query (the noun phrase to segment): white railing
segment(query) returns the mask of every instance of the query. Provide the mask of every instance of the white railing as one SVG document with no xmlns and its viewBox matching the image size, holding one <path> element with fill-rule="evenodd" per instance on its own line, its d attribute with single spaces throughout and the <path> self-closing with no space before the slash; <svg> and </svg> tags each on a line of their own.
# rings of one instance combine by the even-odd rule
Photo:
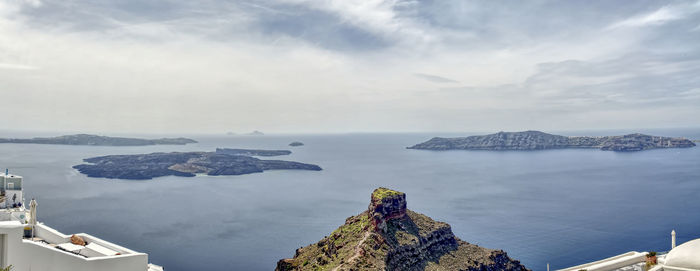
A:
<svg viewBox="0 0 700 271">
<path fill-rule="evenodd" d="M 628 266 L 642 262 L 646 261 L 646 252 L 640 252 L 632 251 L 623 254 L 597 261 L 563 269 L 557 271 L 576 271 L 584 269 L 588 271 L 608 271 L 617 269 L 623 267 Z"/>
</svg>

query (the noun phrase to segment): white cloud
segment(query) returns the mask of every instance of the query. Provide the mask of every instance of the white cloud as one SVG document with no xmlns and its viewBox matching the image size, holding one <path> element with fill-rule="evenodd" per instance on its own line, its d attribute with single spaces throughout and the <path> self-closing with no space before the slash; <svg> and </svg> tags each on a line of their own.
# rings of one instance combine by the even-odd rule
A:
<svg viewBox="0 0 700 271">
<path fill-rule="evenodd" d="M 426 27 L 416 21 L 398 14 L 397 9 L 404 9 L 409 8 L 416 3 L 412 1 L 398 0 L 280 0 L 283 2 L 306 5 L 310 8 L 332 13 L 337 15 L 345 21 L 345 22 L 382 36 L 401 41 L 411 42 L 415 46 L 416 42 L 421 43 L 432 42 L 436 38 L 424 28 Z"/>
<path fill-rule="evenodd" d="M 663 24 L 669 21 L 676 20 L 681 18 L 682 13 L 677 10 L 667 7 L 663 7 L 653 12 L 633 17 L 617 23 L 612 26 L 613 28 L 618 27 L 636 27 L 650 25 L 658 25 Z"/>
<path fill-rule="evenodd" d="M 231 8 L 228 3 L 204 7 L 193 14 L 178 9 L 173 16 L 132 14 L 124 15 L 105 6 L 93 9 L 88 5 L 81 13 L 103 21 L 91 22 L 50 19 L 23 13 L 19 2 L 0 2 L 0 71 L 0 86 L 3 96 L 18 102 L 0 109 L 0 114 L 16 114 L 9 124 L 32 129 L 64 129 L 88 131 L 119 131 L 186 132 L 195 129 L 199 132 L 247 131 L 256 129 L 275 132 L 340 132 L 359 131 L 452 130 L 482 128 L 506 129 L 537 116 L 550 125 L 576 125 L 571 122 L 545 118 L 554 111 L 562 112 L 560 118 L 567 116 L 567 107 L 594 110 L 594 102 L 624 100 L 636 90 L 636 85 L 618 87 L 617 82 L 631 82 L 641 74 L 670 77 L 693 69 L 697 64 L 674 65 L 674 60 L 657 59 L 659 63 L 646 67 L 633 61 L 606 69 L 603 74 L 586 73 L 606 66 L 584 64 L 618 62 L 619 57 L 651 46 L 632 28 L 621 33 L 596 29 L 567 33 L 567 27 L 552 30 L 567 34 L 541 37 L 526 36 L 504 41 L 500 37 L 523 30 L 490 25 L 494 21 L 478 20 L 480 28 L 504 33 L 480 33 L 468 27 L 445 29 L 430 24 L 410 13 L 416 3 L 405 1 L 277 0 L 263 3 Z M 333 14 L 344 23 L 392 41 L 389 46 L 362 51 L 332 49 L 293 35 L 264 33 L 258 24 L 279 15 L 294 19 L 296 9 L 284 9 L 286 5 L 299 5 L 308 9 Z M 671 19 L 675 8 L 668 14 L 653 15 L 647 22 Z M 556 62 L 555 70 L 543 71 L 537 63 Z M 452 37 L 467 34 L 476 46 Z M 580 65 L 567 66 L 558 62 L 576 59 Z M 38 10 L 60 3 L 45 0 Z M 602 118 L 616 120 L 615 116 L 596 111 Z M 624 107 L 631 114 L 640 107 Z"/>
<path fill-rule="evenodd" d="M 0 63 L 0 69 L 7 69 L 26 70 L 33 70 L 38 68 L 36 67 L 27 65 L 8 63 Z"/>
<path fill-rule="evenodd" d="M 664 6 L 650 13 L 637 15 L 615 23 L 608 28 L 634 27 L 638 27 L 658 25 L 662 25 L 672 21 L 680 20 L 685 18 L 689 15 L 700 11 L 700 6 L 698 2 L 693 5 L 684 5 Z"/>
<path fill-rule="evenodd" d="M 39 0 L 23 0 L 24 2 L 25 3 L 33 7 L 38 7 L 42 6 L 42 2 Z"/>
</svg>

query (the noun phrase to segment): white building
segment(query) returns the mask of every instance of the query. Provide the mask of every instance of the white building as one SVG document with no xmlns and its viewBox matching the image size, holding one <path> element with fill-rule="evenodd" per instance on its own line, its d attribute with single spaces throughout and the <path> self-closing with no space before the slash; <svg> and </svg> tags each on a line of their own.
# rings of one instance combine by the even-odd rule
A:
<svg viewBox="0 0 700 271">
<path fill-rule="evenodd" d="M 25 209 L 24 200 L 22 196 L 22 177 L 14 175 L 0 173 L 1 192 L 5 196 L 0 198 L 0 227 L 0 267 L 13 266 L 13 271 L 35 271 L 40 270 L 63 271 L 88 271 L 93 270 L 116 271 L 163 271 L 162 267 L 154 265 L 148 263 L 148 254 L 134 251 L 84 233 L 74 234 L 83 240 L 86 244 L 76 244 L 71 241 L 71 235 L 66 235 L 41 223 L 37 223 L 33 228 L 30 223 L 31 219 L 29 210 Z M 34 230 L 32 238 L 32 227 Z"/>
<path fill-rule="evenodd" d="M 671 250 L 667 253 L 660 254 L 656 255 L 657 264 L 649 266 L 646 264 L 647 260 L 647 252 L 630 252 L 605 259 L 564 269 L 559 271 L 577 271 L 581 270 L 592 271 L 684 271 L 700 271 L 700 239 L 691 240 L 676 247 L 675 231 L 671 232 Z"/>
<path fill-rule="evenodd" d="M 0 175 L 0 185 L 3 187 L 0 187 L 0 208 L 16 207 L 23 204 L 22 183 L 22 177 L 5 173 Z"/>
</svg>

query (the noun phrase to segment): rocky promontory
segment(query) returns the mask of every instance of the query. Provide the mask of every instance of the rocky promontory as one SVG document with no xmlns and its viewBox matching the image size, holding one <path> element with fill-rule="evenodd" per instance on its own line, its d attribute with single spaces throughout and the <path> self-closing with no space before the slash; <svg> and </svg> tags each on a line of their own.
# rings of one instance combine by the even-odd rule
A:
<svg viewBox="0 0 700 271">
<path fill-rule="evenodd" d="M 519 261 L 511 259 L 504 251 L 484 248 L 461 240 L 455 237 L 447 223 L 435 221 L 424 215 L 406 209 L 406 198 L 404 193 L 384 188 L 378 188 L 372 194 L 368 210 L 346 219 L 345 224 L 317 243 L 297 249 L 293 258 L 279 260 L 276 271 L 305 270 L 387 270 L 392 271 L 405 270 L 467 270 L 471 271 L 484 270 L 522 271 L 527 270 Z"/>
<path fill-rule="evenodd" d="M 25 139 L 17 138 L 0 138 L 0 143 L 12 143 L 35 144 L 47 144 L 70 145 L 82 145 L 105 146 L 134 146 L 157 145 L 184 145 L 190 143 L 198 143 L 195 140 L 181 137 L 177 138 L 144 139 L 138 138 L 112 137 L 86 134 L 78 134 L 74 135 L 66 135 L 54 137 L 38 137 Z"/>
<path fill-rule="evenodd" d="M 436 137 L 408 148 L 413 149 L 436 150 L 537 150 L 571 148 L 592 148 L 604 150 L 626 152 L 662 148 L 686 148 L 696 146 L 693 142 L 684 138 L 676 138 L 646 135 L 640 133 L 617 136 L 567 136 L 555 135 L 537 131 L 525 131 L 523 132 L 501 132 L 487 135 L 451 138 Z"/>
<path fill-rule="evenodd" d="M 205 174 L 213 176 L 220 175 L 238 175 L 262 172 L 266 170 L 289 169 L 318 171 L 323 169 L 316 165 L 289 161 L 275 160 L 264 160 L 242 155 L 234 155 L 216 152 L 172 152 L 168 153 L 158 153 L 127 155 L 111 155 L 84 159 L 88 164 L 77 165 L 72 167 L 89 177 L 96 177 L 126 179 L 140 180 L 172 175 L 177 176 L 191 177 L 197 174 Z"/>
</svg>

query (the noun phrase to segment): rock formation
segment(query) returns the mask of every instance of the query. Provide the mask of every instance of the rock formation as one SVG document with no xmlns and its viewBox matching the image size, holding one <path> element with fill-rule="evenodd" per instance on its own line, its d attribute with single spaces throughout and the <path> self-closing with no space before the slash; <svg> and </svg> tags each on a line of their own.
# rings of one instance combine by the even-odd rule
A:
<svg viewBox="0 0 700 271">
<path fill-rule="evenodd" d="M 47 144 L 70 145 L 83 145 L 106 146 L 134 146 L 157 145 L 184 145 L 190 143 L 197 143 L 197 141 L 187 138 L 172 138 L 150 139 L 115 137 L 102 136 L 85 134 L 78 134 L 74 135 L 67 135 L 47 138 L 37 137 L 29 139 L 3 138 L 0 138 L 0 143 L 12 143 L 35 144 Z"/>
<path fill-rule="evenodd" d="M 275 160 L 264 160 L 242 155 L 233 155 L 215 152 L 172 152 L 170 153 L 157 153 L 130 155 L 111 155 L 84 159 L 88 164 L 77 165 L 73 167 L 89 177 L 97 177 L 140 180 L 169 175 L 191 177 L 198 173 L 210 175 L 237 175 L 261 172 L 265 170 L 286 169 L 311 170 L 318 171 L 322 169 L 316 165 L 289 161 Z"/>
<path fill-rule="evenodd" d="M 405 194 L 400 192 L 384 188 L 379 188 L 374 191 L 371 196 L 371 201 L 369 206 L 368 213 L 372 214 L 371 221 L 372 226 L 375 231 L 387 232 L 387 221 L 392 219 L 403 218 L 406 214 L 406 203 Z"/>
<path fill-rule="evenodd" d="M 597 137 L 583 136 L 571 137 L 549 134 L 538 131 L 526 131 L 522 132 L 500 132 L 495 134 L 454 138 L 446 138 L 436 137 L 408 148 L 413 149 L 438 150 L 536 150 L 570 148 L 593 148 L 614 151 L 637 151 L 660 148 L 684 148 L 696 146 L 693 142 L 687 139 L 645 135 L 637 133 L 619 136 L 603 136 Z"/>
<path fill-rule="evenodd" d="M 504 251 L 488 249 L 474 245 L 456 238 L 447 223 L 435 221 L 424 215 L 406 209 L 406 198 L 404 193 L 380 187 L 372 193 L 368 210 L 358 215 L 347 218 L 345 224 L 317 243 L 297 249 L 293 258 L 279 260 L 276 271 L 303 270 L 387 270 L 391 271 L 400 270 L 406 271 L 419 270 L 467 270 L 471 271 L 486 270 L 523 271 L 527 269 L 517 261 L 510 259 Z"/>
</svg>

